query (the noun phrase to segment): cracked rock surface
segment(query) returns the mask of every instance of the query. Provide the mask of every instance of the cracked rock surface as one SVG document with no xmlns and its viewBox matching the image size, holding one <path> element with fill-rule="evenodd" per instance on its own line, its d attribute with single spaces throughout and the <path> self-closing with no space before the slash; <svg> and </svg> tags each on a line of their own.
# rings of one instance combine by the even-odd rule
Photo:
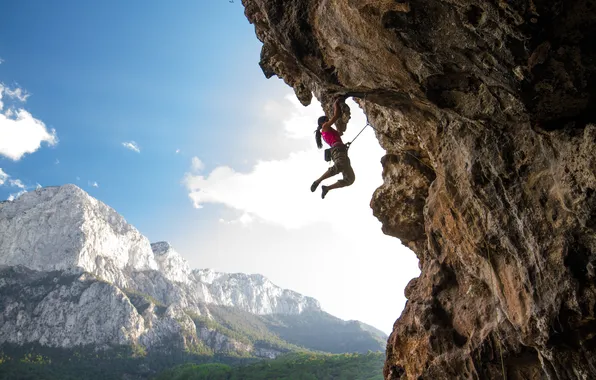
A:
<svg viewBox="0 0 596 380">
<path fill-rule="evenodd" d="M 329 114 L 335 96 L 356 93 L 387 154 L 382 160 L 384 184 L 373 194 L 371 206 L 385 233 L 398 238 L 418 255 L 422 274 L 405 289 L 408 302 L 388 341 L 385 379 L 476 379 L 493 378 L 524 379 L 596 379 L 596 125 L 596 0 L 522 0 L 508 1 L 428 0 L 404 1 L 382 0 L 243 0 L 245 13 L 263 44 L 260 66 L 267 77 L 277 75 L 293 88 L 299 100 L 308 106 L 314 93 Z M 350 115 L 346 111 L 338 126 L 345 129 Z"/>
</svg>

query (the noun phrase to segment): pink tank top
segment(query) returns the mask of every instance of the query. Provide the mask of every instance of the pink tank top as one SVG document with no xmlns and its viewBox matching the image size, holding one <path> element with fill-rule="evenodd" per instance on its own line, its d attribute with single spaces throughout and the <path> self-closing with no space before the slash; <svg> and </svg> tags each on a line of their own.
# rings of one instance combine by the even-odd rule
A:
<svg viewBox="0 0 596 380">
<path fill-rule="evenodd" d="M 339 134 L 336 130 L 331 128 L 326 132 L 322 132 L 322 137 L 325 142 L 330 146 L 332 147 L 338 144 L 343 144 L 343 143 Z"/>
</svg>

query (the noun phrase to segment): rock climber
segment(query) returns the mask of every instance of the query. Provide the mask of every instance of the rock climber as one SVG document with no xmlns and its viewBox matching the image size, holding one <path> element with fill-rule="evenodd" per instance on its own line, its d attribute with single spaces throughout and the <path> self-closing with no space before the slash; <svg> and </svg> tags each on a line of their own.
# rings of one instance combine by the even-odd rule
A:
<svg viewBox="0 0 596 380">
<path fill-rule="evenodd" d="M 333 164 L 323 175 L 312 183 L 310 192 L 314 192 L 318 186 L 322 181 L 338 174 L 342 172 L 343 178 L 329 186 L 321 186 L 322 190 L 322 198 L 324 199 L 328 192 L 331 190 L 352 185 L 355 180 L 355 175 L 348 156 L 348 147 L 342 142 L 341 135 L 344 133 L 337 129 L 332 127 L 339 117 L 341 113 L 340 108 L 340 103 L 344 98 L 338 98 L 334 103 L 334 109 L 332 118 L 328 120 L 327 116 L 321 116 L 318 120 L 318 127 L 315 133 L 315 138 L 317 146 L 320 150 L 323 147 L 321 137 L 330 147 L 330 154 Z"/>
</svg>

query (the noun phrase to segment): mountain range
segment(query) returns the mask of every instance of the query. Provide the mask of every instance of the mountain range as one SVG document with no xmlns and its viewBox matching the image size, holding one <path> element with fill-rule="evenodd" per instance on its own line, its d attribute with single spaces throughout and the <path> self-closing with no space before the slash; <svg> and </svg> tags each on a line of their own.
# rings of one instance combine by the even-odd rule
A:
<svg viewBox="0 0 596 380">
<path fill-rule="evenodd" d="M 274 358 L 290 351 L 311 351 L 332 353 L 384 351 L 387 337 L 383 332 L 358 321 L 344 321 L 325 312 L 317 300 L 277 286 L 259 274 L 222 273 L 207 269 L 191 269 L 185 259 L 167 242 L 152 243 L 114 210 L 74 185 L 42 188 L 24 194 L 15 200 L 0 202 L 0 346 L 14 348 L 31 346 L 69 350 L 84 347 L 103 351 L 123 347 L 130 347 L 142 352 L 177 352 L 257 358 Z"/>
</svg>

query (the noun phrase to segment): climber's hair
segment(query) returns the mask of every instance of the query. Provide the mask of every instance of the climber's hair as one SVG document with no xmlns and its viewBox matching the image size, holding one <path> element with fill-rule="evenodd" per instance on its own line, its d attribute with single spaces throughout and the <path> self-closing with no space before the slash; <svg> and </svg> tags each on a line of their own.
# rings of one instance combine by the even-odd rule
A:
<svg viewBox="0 0 596 380">
<path fill-rule="evenodd" d="M 327 122 L 328 120 L 327 116 L 320 116 L 318 120 L 318 126 L 316 131 L 315 132 L 315 140 L 318 148 L 320 149 L 323 147 L 321 138 L 322 138 L 321 130 L 322 128 L 323 123 Z"/>
</svg>

